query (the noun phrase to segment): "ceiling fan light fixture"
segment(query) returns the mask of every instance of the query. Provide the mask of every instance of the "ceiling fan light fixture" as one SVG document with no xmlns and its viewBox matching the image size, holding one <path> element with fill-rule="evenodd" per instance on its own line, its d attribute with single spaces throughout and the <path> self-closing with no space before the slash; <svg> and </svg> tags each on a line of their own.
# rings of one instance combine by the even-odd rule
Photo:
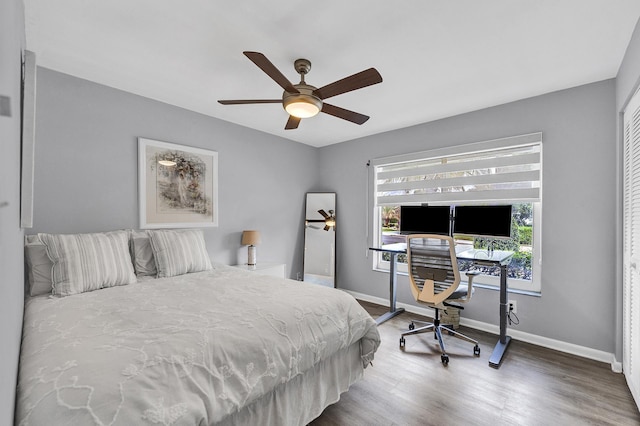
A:
<svg viewBox="0 0 640 426">
<path fill-rule="evenodd" d="M 247 51 L 242 53 L 284 90 L 281 104 L 289 116 L 284 129 L 289 130 L 297 129 L 301 119 L 313 117 L 320 112 L 360 125 L 366 122 L 370 117 L 365 115 L 329 104 L 323 100 L 382 82 L 382 77 L 375 68 L 370 68 L 321 87 L 317 88 L 305 82 L 305 77 L 311 69 L 311 61 L 301 58 L 294 61 L 294 67 L 301 79 L 299 84 L 292 84 L 265 55 L 259 52 Z M 279 99 L 246 99 L 244 100 L 218 100 L 219 104 L 226 105 L 257 104 L 280 103 Z"/>
<path fill-rule="evenodd" d="M 303 94 L 294 94 L 286 97 L 283 101 L 284 109 L 291 115 L 298 118 L 309 118 L 318 114 L 322 108 L 322 101 L 314 96 Z"/>
</svg>

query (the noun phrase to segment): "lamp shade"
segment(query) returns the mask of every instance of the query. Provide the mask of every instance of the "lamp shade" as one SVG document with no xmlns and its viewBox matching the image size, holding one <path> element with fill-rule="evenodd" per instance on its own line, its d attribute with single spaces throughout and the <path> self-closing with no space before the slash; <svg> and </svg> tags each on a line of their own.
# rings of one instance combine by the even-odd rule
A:
<svg viewBox="0 0 640 426">
<path fill-rule="evenodd" d="M 241 244 L 244 245 L 256 245 L 260 243 L 260 232 L 255 230 L 245 230 L 242 234 L 242 239 Z"/>
</svg>

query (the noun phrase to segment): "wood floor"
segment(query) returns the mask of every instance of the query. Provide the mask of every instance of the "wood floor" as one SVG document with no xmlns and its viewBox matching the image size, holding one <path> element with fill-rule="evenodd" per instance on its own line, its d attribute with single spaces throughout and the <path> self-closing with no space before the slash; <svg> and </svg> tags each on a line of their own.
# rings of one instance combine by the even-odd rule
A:
<svg viewBox="0 0 640 426">
<path fill-rule="evenodd" d="M 624 375 L 611 372 L 610 365 L 512 340 L 500 369 L 489 368 L 488 360 L 497 339 L 495 335 L 461 327 L 460 331 L 479 341 L 481 353 L 479 358 L 473 356 L 473 345 L 446 335 L 445 342 L 450 358 L 449 366 L 444 367 L 440 360 L 440 353 L 431 333 L 406 337 L 406 350 L 399 350 L 399 334 L 407 328 L 409 320 L 422 318 L 410 313 L 405 313 L 379 326 L 382 342 L 372 366 L 367 368 L 363 379 L 355 383 L 339 402 L 329 407 L 310 425 L 537 425 L 640 425 L 640 414 L 626 385 Z M 387 308 L 365 302 L 360 302 L 374 318 L 384 312 Z"/>
</svg>

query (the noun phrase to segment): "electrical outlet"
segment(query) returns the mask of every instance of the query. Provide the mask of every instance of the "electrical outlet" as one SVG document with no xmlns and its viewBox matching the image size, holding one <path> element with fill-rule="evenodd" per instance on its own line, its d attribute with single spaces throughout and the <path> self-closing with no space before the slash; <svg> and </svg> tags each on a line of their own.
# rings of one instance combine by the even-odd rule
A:
<svg viewBox="0 0 640 426">
<path fill-rule="evenodd" d="M 508 312 L 512 312 L 515 314 L 517 314 L 517 301 L 515 300 L 509 300 L 507 304 L 507 308 Z"/>
</svg>

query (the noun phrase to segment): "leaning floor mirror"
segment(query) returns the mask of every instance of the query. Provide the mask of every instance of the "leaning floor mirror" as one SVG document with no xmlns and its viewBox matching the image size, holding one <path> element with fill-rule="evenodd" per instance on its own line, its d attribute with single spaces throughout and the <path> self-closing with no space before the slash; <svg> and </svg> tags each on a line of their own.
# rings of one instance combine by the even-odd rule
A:
<svg viewBox="0 0 640 426">
<path fill-rule="evenodd" d="M 330 287 L 336 287 L 335 273 L 336 211 L 336 193 L 307 193 L 306 198 L 305 231 L 305 242 L 303 263 L 303 281 Z"/>
</svg>

